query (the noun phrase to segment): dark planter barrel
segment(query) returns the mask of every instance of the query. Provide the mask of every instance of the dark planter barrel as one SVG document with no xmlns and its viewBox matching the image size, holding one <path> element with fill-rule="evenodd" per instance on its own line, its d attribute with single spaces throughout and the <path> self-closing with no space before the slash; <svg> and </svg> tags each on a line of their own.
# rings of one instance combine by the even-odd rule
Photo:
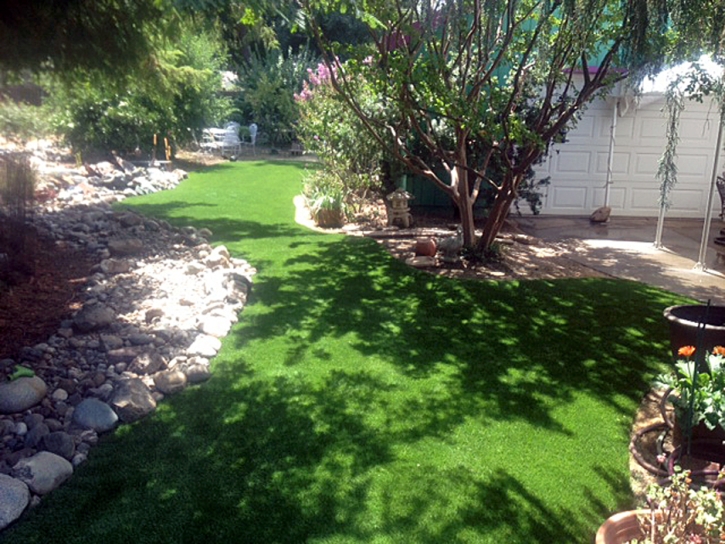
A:
<svg viewBox="0 0 725 544">
<path fill-rule="evenodd" d="M 704 305 L 679 305 L 664 309 L 664 317 L 669 321 L 671 347 L 674 357 L 677 358 L 677 352 L 679 348 L 687 345 L 698 347 L 698 328 L 701 322 L 705 322 L 705 330 L 702 340 L 702 348 L 709 352 L 714 347 L 720 345 L 725 346 L 725 306 L 712 306 L 708 307 Z"/>
</svg>

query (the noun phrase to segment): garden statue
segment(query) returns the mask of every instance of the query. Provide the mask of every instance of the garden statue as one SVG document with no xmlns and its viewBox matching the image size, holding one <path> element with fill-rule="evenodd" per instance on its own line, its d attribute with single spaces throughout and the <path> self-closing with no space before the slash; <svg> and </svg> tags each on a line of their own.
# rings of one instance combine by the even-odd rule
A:
<svg viewBox="0 0 725 544">
<path fill-rule="evenodd" d="M 390 202 L 390 206 L 388 206 L 388 226 L 394 225 L 392 223 L 399 221 L 404 228 L 409 228 L 412 222 L 412 217 L 408 203 L 415 197 L 400 187 L 385 197 Z"/>
</svg>

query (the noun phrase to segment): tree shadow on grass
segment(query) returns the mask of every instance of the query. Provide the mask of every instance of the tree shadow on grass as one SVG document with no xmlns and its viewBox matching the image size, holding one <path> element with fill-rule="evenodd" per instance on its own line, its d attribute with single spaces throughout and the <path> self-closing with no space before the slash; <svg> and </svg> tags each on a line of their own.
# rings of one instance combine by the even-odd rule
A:
<svg viewBox="0 0 725 544">
<path fill-rule="evenodd" d="M 8 543 L 140 543 L 244 542 L 252 544 L 316 542 L 415 542 L 421 544 L 452 542 L 523 542 L 552 543 L 581 542 L 588 529 L 580 513 L 553 508 L 529 491 L 525 469 L 515 474 L 503 470 L 481 479 L 462 466 L 439 466 L 432 461 L 416 470 L 399 470 L 390 438 L 371 431 L 357 405 L 362 401 L 332 387 L 310 390 L 303 382 L 283 377 L 268 382 L 242 372 L 233 383 L 225 376 L 216 376 L 206 385 L 190 389 L 168 401 L 154 416 L 103 438 L 103 445 L 93 450 L 93 461 L 81 467 L 70 482 L 51 494 L 18 525 L 4 533 Z M 374 377 L 350 373 L 351 387 L 369 394 L 379 385 Z M 612 487 L 622 489 L 625 484 L 610 475 Z M 581 505 L 591 518 L 596 518 L 589 505 Z M 371 470 L 382 474 L 372 479 Z"/>
<path fill-rule="evenodd" d="M 609 494 L 620 504 L 627 502 L 627 479 L 606 462 L 594 467 L 600 476 L 583 486 L 582 508 L 576 512 L 531 490 L 531 478 L 564 460 L 541 458 L 541 466 L 520 466 L 518 472 L 496 466 L 474 469 L 468 461 L 415 454 L 432 441 L 453 447 L 452 430 L 472 419 L 526 423 L 583 442 L 552 413 L 582 391 L 624 411 L 616 397 L 636 398 L 642 391 L 643 376 L 655 369 L 658 351 L 667 353 L 660 308 L 672 302 L 670 295 L 632 283 L 596 280 L 502 283 L 453 282 L 407 269 L 365 239 L 277 238 L 287 255 L 284 265 L 261 279 L 253 291 L 254 306 L 230 338 L 233 348 L 216 366 L 212 381 L 167 400 L 153 417 L 123 428 L 92 451 L 92 460 L 5 535 L 7 542 L 121 543 L 218 542 L 273 543 L 326 542 L 501 542 L 578 543 L 588 538 L 608 507 L 597 498 Z M 268 361 L 276 370 L 264 374 L 249 357 L 247 345 L 284 338 L 283 361 Z M 335 345 L 322 340 L 347 338 L 349 349 L 362 355 L 353 366 L 339 360 Z M 391 365 L 392 375 L 364 362 L 368 359 Z M 303 367 L 330 364 L 329 371 L 318 376 Z M 423 389 L 412 394 L 409 389 L 422 383 Z M 482 457 L 490 446 L 483 440 Z"/>
<path fill-rule="evenodd" d="M 335 357 L 318 350 L 321 339 L 351 336 L 350 344 L 363 356 L 386 358 L 408 377 L 424 380 L 441 372 L 441 364 L 449 364 L 462 394 L 449 410 L 462 418 L 479 409 L 484 398 L 488 416 L 497 419 L 523 419 L 540 426 L 556 427 L 549 410 L 583 392 L 591 394 L 628 415 L 632 405 L 621 406 L 622 397 L 631 400 L 641 397 L 649 379 L 667 359 L 666 327 L 661 309 L 681 299 L 639 283 L 596 279 L 519 282 L 457 282 L 414 271 L 391 258 L 370 241 L 347 238 L 333 243 L 297 245 L 297 254 L 286 259 L 286 275 L 264 280 L 254 287 L 253 300 L 272 308 L 243 329 L 234 344 L 239 348 L 256 339 L 294 334 L 285 363 L 293 367 L 309 358 Z"/>
<path fill-rule="evenodd" d="M 625 447 L 632 409 L 668 352 L 662 308 L 678 301 L 675 296 L 635 283 L 605 280 L 514 282 L 457 282 L 411 270 L 369 240 L 310 234 L 292 224 L 219 216 L 198 220 L 192 208 L 201 204 L 147 202 L 136 207 L 145 213 L 164 215 L 176 223 L 208 227 L 237 254 L 261 269 L 246 309 L 215 364 L 213 380 L 165 401 L 153 417 L 123 428 L 91 452 L 91 461 L 4 537 L 10 542 L 118 543 L 217 542 L 273 543 L 342 542 L 579 542 L 588 540 L 609 509 L 602 496 L 623 505 L 629 497 L 626 473 L 614 460 L 596 456 L 572 461 L 600 431 L 588 425 L 588 413 L 563 416 L 561 411 L 584 396 L 607 408 L 592 418 L 619 418 L 608 428 Z M 570 486 L 580 491 L 581 507 L 571 508 Z M 515 459 L 530 442 L 534 454 Z M 573 468 L 589 475 L 589 480 L 565 472 Z"/>
</svg>

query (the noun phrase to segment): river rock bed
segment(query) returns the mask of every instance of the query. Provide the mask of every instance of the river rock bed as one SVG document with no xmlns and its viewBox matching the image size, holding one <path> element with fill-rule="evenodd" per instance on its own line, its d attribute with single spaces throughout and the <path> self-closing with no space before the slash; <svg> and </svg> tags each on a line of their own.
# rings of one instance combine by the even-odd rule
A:
<svg viewBox="0 0 725 544">
<path fill-rule="evenodd" d="M 136 166 L 123 160 L 73 167 L 57 162 L 65 153 L 51 146 L 41 146 L 29 158 L 39 176 L 36 191 L 39 200 L 32 214 L 32 224 L 39 234 L 60 244 L 83 250 L 97 261 L 83 290 L 75 315 L 59 324 L 57 331 L 46 342 L 20 348 L 17 358 L 0 360 L 0 530 L 70 477 L 74 468 L 86 460 L 101 433 L 112 431 L 117 425 L 133 422 L 153 412 L 163 398 L 210 378 L 210 363 L 243 308 L 255 271 L 246 261 L 232 257 L 224 246 L 210 246 L 211 231 L 192 227 L 176 228 L 164 221 L 144 217 L 132 211 L 114 209 L 111 205 L 130 196 L 174 188 L 186 175 L 185 171 Z"/>
</svg>

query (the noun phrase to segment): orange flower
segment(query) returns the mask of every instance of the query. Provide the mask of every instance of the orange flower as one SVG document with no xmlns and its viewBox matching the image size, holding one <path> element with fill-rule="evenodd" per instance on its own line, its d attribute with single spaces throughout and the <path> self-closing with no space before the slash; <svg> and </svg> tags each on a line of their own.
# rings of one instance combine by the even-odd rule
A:
<svg viewBox="0 0 725 544">
<path fill-rule="evenodd" d="M 678 349 L 678 355 L 689 358 L 693 355 L 695 351 L 695 347 L 693 346 L 684 346 Z"/>
<path fill-rule="evenodd" d="M 713 354 L 723 356 L 725 356 L 725 347 L 721 346 L 715 346 L 713 349 Z"/>
</svg>

